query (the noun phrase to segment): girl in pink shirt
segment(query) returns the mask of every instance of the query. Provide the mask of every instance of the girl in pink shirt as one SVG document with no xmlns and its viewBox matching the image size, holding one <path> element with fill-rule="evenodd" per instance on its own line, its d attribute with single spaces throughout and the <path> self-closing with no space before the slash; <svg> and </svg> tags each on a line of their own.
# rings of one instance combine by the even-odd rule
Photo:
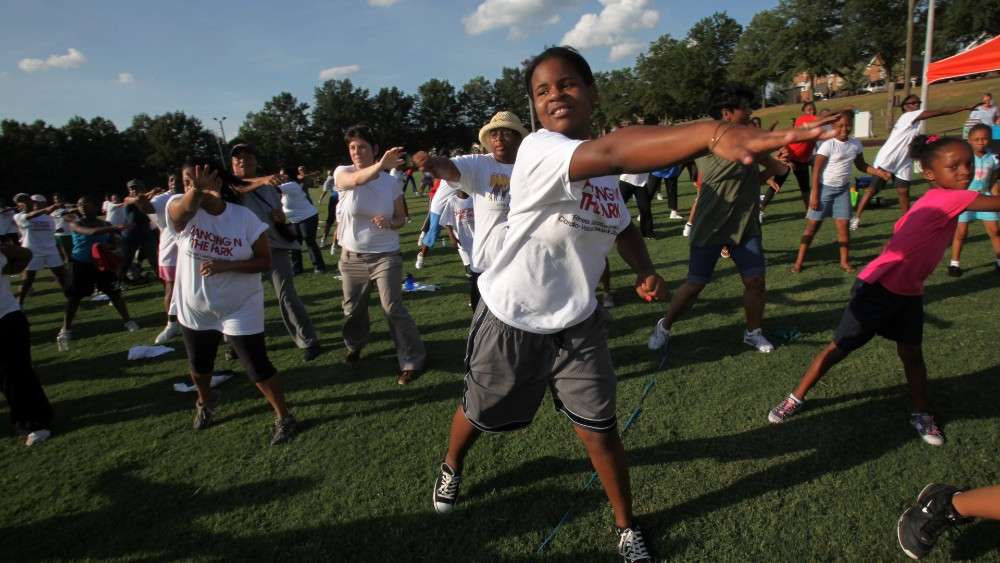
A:
<svg viewBox="0 0 1000 563">
<path fill-rule="evenodd" d="M 918 136 L 910 146 L 910 156 L 921 161 L 924 176 L 932 187 L 894 226 L 893 234 L 879 256 L 860 273 L 852 291 L 852 295 L 831 343 L 816 356 L 793 392 L 770 411 L 768 418 L 771 423 L 781 423 L 801 409 L 807 393 L 829 369 L 877 335 L 896 341 L 898 354 L 903 364 L 914 409 L 910 422 L 926 443 L 942 446 L 945 437 L 928 410 L 926 367 L 922 356 L 923 300 L 924 282 L 940 261 L 956 230 L 958 215 L 964 211 L 1000 211 L 1000 198 L 984 196 L 967 188 L 973 177 L 973 154 L 969 144 L 957 138 Z"/>
</svg>

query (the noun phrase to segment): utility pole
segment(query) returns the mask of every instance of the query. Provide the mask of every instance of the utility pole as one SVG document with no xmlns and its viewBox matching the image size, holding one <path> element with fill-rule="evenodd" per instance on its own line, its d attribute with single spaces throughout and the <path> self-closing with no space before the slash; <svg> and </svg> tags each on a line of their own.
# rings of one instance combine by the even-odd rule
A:
<svg viewBox="0 0 1000 563">
<path fill-rule="evenodd" d="M 214 117 L 211 118 L 218 124 L 220 130 L 221 136 L 221 142 L 217 136 L 217 143 L 221 160 L 223 166 L 227 168 L 225 154 L 222 145 L 228 142 L 225 133 L 223 123 L 226 118 L 224 115 L 220 118 Z"/>
<path fill-rule="evenodd" d="M 925 44 L 924 63 L 922 73 L 921 96 L 922 105 L 921 109 L 926 110 L 928 106 L 928 88 L 927 73 L 929 65 L 931 61 L 935 19 L 935 0 L 928 0 L 927 26 Z M 926 129 L 926 120 L 920 121 L 920 130 L 922 134 Z"/>
<path fill-rule="evenodd" d="M 914 20 L 915 0 L 908 0 L 907 30 L 906 39 L 906 51 L 904 73 L 904 99 L 911 94 L 911 75 L 913 44 Z"/>
</svg>

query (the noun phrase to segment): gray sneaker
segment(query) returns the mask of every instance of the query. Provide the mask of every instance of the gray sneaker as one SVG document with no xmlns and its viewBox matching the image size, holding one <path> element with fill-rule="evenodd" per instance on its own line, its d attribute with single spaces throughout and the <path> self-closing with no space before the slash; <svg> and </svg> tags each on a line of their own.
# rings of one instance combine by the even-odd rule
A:
<svg viewBox="0 0 1000 563">
<path fill-rule="evenodd" d="M 295 431 L 297 423 L 296 419 L 290 414 L 283 417 L 275 419 L 273 432 L 271 442 L 272 446 L 284 443 L 290 440 Z"/>
<path fill-rule="evenodd" d="M 216 391 L 211 391 L 207 404 L 196 400 L 196 412 L 193 421 L 193 426 L 194 430 L 202 430 L 210 426 L 213 420 L 215 411 L 219 401 L 219 393 Z"/>
</svg>

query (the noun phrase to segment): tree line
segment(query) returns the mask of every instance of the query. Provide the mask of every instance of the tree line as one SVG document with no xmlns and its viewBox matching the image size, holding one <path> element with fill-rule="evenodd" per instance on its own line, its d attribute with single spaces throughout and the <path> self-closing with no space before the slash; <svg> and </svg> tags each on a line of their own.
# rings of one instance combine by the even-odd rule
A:
<svg viewBox="0 0 1000 563">
<path fill-rule="evenodd" d="M 878 54 L 894 77 L 901 71 L 905 49 L 907 0 L 781 0 L 775 8 L 758 12 L 745 28 L 723 11 L 697 21 L 682 38 L 665 34 L 652 42 L 630 67 L 595 74 L 600 96 L 593 127 L 599 131 L 639 119 L 669 122 L 694 119 L 706 115 L 713 86 L 726 80 L 745 83 L 763 96 L 767 84 L 788 84 L 799 71 L 821 76 L 835 71 L 846 79 L 850 88 L 860 88 L 865 65 Z M 505 68 L 493 81 L 479 75 L 457 88 L 446 80 L 429 79 L 412 95 L 388 86 L 373 93 L 345 79 L 327 81 L 315 88 L 311 105 L 283 91 L 246 116 L 236 140 L 255 143 L 265 170 L 274 171 L 281 165 L 327 168 L 348 159 L 342 132 L 353 123 L 369 123 L 379 134 L 382 145 L 468 150 L 481 126 L 498 110 L 510 110 L 529 120 L 522 65 Z M 0 123 L 0 165 L 8 177 L 0 192 L 8 196 L 18 191 L 84 193 L 119 191 L 129 178 L 141 178 L 151 185 L 158 184 L 189 155 L 218 155 L 218 137 L 198 119 L 179 111 L 153 116 L 137 114 L 128 128 L 120 131 L 109 119 L 75 117 L 59 128 L 40 120 L 30 124 L 7 119 Z M 938 0 L 934 51 L 936 58 L 948 56 L 982 35 L 1000 35 L 1000 0 Z M 920 59 L 927 8 L 926 0 L 915 2 L 915 58 Z"/>
</svg>

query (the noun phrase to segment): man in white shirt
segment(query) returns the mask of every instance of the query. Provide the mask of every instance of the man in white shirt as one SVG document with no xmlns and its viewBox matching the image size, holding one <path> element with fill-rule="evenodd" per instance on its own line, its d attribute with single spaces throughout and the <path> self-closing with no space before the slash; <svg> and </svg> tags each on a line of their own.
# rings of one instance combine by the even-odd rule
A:
<svg viewBox="0 0 1000 563">
<path fill-rule="evenodd" d="M 67 278 L 63 259 L 59 252 L 55 238 L 55 222 L 49 214 L 58 209 L 58 205 L 48 205 L 45 196 L 37 194 L 30 196 L 22 193 L 14 197 L 19 211 L 13 218 L 21 233 L 21 246 L 32 251 L 32 258 L 22 275 L 22 284 L 17 299 L 22 307 L 31 289 L 38 271 L 48 267 L 64 292 L 67 287 Z"/>
</svg>

